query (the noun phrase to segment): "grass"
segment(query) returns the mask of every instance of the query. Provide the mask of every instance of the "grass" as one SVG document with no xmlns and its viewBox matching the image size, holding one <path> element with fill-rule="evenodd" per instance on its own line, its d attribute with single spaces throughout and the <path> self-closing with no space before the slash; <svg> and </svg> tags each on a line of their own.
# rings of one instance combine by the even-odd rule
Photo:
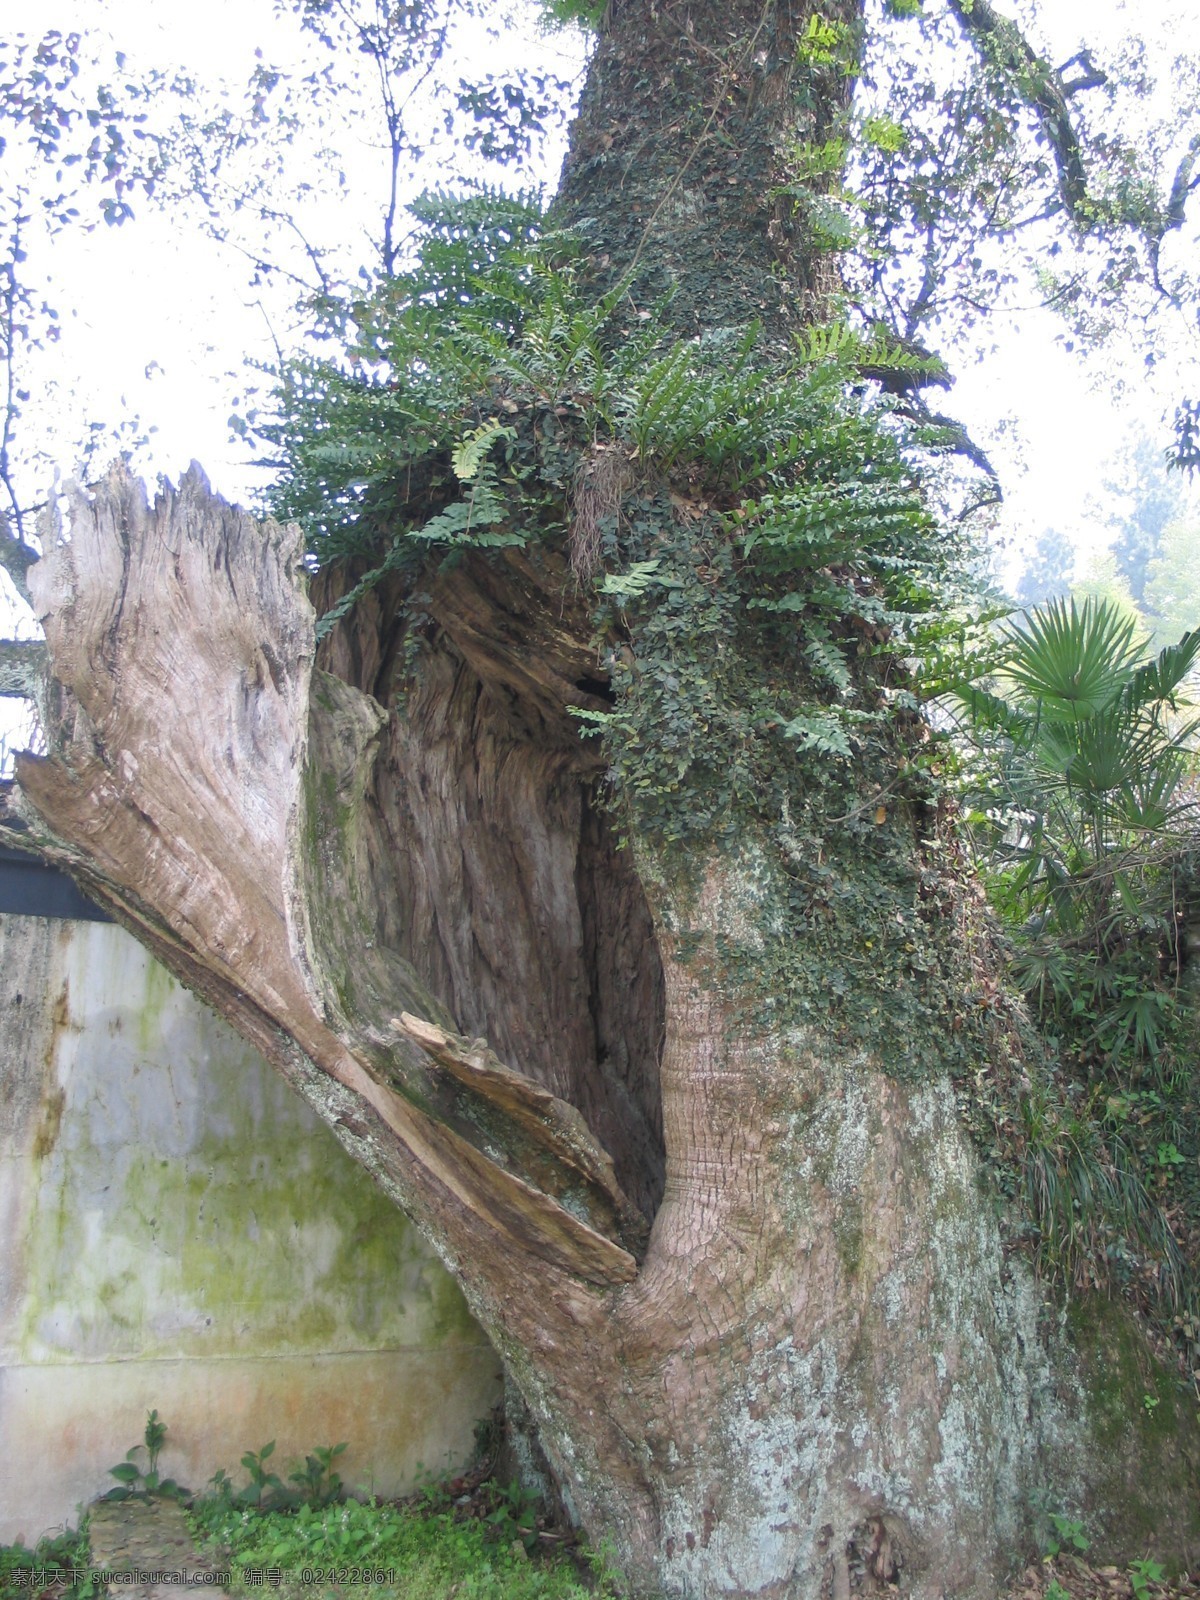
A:
<svg viewBox="0 0 1200 1600">
<path fill-rule="evenodd" d="M 560 1600 L 608 1600 L 616 1592 L 599 1559 L 588 1574 L 566 1553 L 528 1555 L 520 1537 L 506 1538 L 509 1528 L 456 1517 L 451 1511 L 347 1501 L 339 1505 L 268 1513 L 212 1502 L 200 1503 L 192 1514 L 197 1536 L 207 1555 L 222 1552 L 221 1565 L 232 1570 L 231 1594 L 262 1594 L 263 1588 L 284 1598 L 303 1593 L 305 1600 L 348 1597 L 358 1600 Z"/>
<path fill-rule="evenodd" d="M 480 1505 L 495 1504 L 495 1495 L 476 1503 L 475 1512 L 439 1507 L 348 1502 L 317 1509 L 265 1512 L 213 1498 L 196 1501 L 191 1517 L 197 1542 L 233 1576 L 228 1590 L 234 1597 L 271 1596 L 276 1600 L 531 1600 L 618 1600 L 617 1577 L 593 1556 L 585 1570 L 565 1551 L 528 1556 L 521 1538 L 508 1539 L 509 1525 L 480 1519 Z M 1168 1584 L 1155 1562 L 1136 1562 L 1127 1570 L 1088 1566 L 1080 1554 L 1088 1540 L 1069 1535 L 1081 1525 L 1054 1518 L 1061 1553 L 1037 1562 L 1015 1577 L 1005 1600 L 1200 1600 L 1200 1584 L 1184 1578 Z M 80 1529 L 45 1537 L 34 1547 L 0 1545 L 0 1597 L 4 1600 L 67 1600 L 85 1593 L 67 1588 L 68 1570 L 88 1567 L 86 1523 Z M 61 1570 L 61 1580 L 30 1587 L 31 1569 Z M 300 1578 L 305 1569 L 326 1574 L 320 1581 Z M 389 1575 L 381 1582 L 370 1575 L 382 1571 Z"/>
</svg>

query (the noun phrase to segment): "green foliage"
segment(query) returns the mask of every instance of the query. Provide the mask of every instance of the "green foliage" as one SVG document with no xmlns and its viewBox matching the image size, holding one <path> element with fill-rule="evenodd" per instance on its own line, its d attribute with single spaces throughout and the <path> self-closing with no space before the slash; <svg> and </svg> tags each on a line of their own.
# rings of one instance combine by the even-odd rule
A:
<svg viewBox="0 0 1200 1600">
<path fill-rule="evenodd" d="M 852 546 L 861 533 L 890 537 L 911 510 L 901 488 L 889 526 L 880 526 L 881 499 L 863 475 L 873 473 L 876 441 L 893 460 L 897 451 L 867 407 L 849 403 L 844 390 L 860 369 L 875 366 L 919 374 L 941 369 L 937 359 L 902 349 L 884 335 L 860 336 L 843 324 L 812 330 L 798 343 L 795 365 L 764 370 L 756 329 L 717 329 L 689 343 L 667 339 L 655 317 L 612 349 L 606 331 L 625 286 L 593 304 L 576 291 L 570 237 L 537 234 L 537 215 L 525 205 L 477 198 L 458 204 L 428 199 L 418 211 L 429 231 L 416 270 L 368 299 L 329 309 L 330 326 L 349 335 L 345 358 L 296 364 L 281 375 L 279 419 L 264 431 L 279 451 L 284 475 L 271 497 L 274 514 L 303 522 L 317 562 L 376 550 L 381 536 L 449 544 L 469 534 L 473 543 L 505 543 L 562 531 L 562 502 L 537 509 L 528 479 L 543 463 L 519 458 L 517 412 L 546 408 L 571 417 L 577 437 L 619 440 L 642 472 L 674 475 L 699 467 L 714 490 L 734 494 L 754 483 L 788 483 L 793 499 L 755 540 L 801 539 L 803 522 L 826 529 L 829 548 Z M 840 455 L 843 469 L 814 487 L 810 505 L 794 487 L 800 467 Z M 522 502 L 520 528 L 495 535 L 484 531 L 504 522 L 513 490 Z M 444 490 L 456 479 L 474 485 L 472 496 L 446 504 Z M 506 473 L 484 461 L 496 441 L 506 441 Z M 827 426 L 836 429 L 835 448 L 819 437 Z M 866 487 L 871 508 L 855 509 Z M 416 522 L 415 505 L 433 512 Z"/>
<path fill-rule="evenodd" d="M 607 8 L 607 0 L 538 0 L 540 9 L 550 27 L 581 26 L 594 29 L 599 28 Z"/>
<path fill-rule="evenodd" d="M 1179 521 L 1187 513 L 1183 481 L 1169 470 L 1159 442 L 1144 434 L 1133 441 L 1104 482 L 1105 494 L 1116 507 L 1108 520 L 1115 536 L 1112 547 L 1118 569 L 1135 603 L 1144 606 L 1148 566 L 1160 552 L 1164 533 L 1170 523 Z M 1185 629 L 1183 624 L 1175 632 L 1175 637 Z M 1188 621 L 1200 616 L 1198 609 Z"/>
<path fill-rule="evenodd" d="M 287 1483 L 268 1463 L 276 1450 L 273 1440 L 257 1451 L 246 1451 L 240 1461 L 247 1474 L 247 1482 L 239 1490 L 225 1468 L 219 1469 L 209 1481 L 208 1493 L 196 1501 L 194 1510 L 198 1520 L 206 1526 L 240 1509 L 252 1508 L 257 1511 L 292 1510 L 300 1506 L 316 1509 L 340 1503 L 345 1493 L 343 1482 L 334 1465 L 347 1449 L 345 1441 L 334 1446 L 316 1447 L 288 1473 Z"/>
<path fill-rule="evenodd" d="M 1145 568 L 1143 604 L 1155 643 L 1162 644 L 1177 638 L 1200 618 L 1200 517 L 1182 517 L 1165 525 Z"/>
<path fill-rule="evenodd" d="M 514 1477 L 506 1487 L 495 1482 L 490 1485 L 494 1507 L 486 1516 L 486 1524 L 495 1538 L 511 1546 L 514 1540 L 520 1541 L 527 1553 L 532 1553 L 538 1546 L 539 1541 L 537 1520 L 540 1498 Z"/>
<path fill-rule="evenodd" d="M 1056 1556 L 1066 1549 L 1085 1553 L 1090 1546 L 1090 1540 L 1084 1535 L 1082 1522 L 1060 1513 L 1050 1513 L 1049 1518 L 1052 1531 L 1046 1542 L 1046 1550 L 1051 1557 Z"/>
<path fill-rule="evenodd" d="M 143 1442 L 129 1450 L 124 1461 L 110 1469 L 110 1475 L 118 1480 L 117 1487 L 109 1490 L 103 1499 L 113 1501 L 135 1498 L 146 1500 L 155 1497 L 182 1499 L 189 1493 L 173 1480 L 161 1478 L 158 1471 L 158 1460 L 168 1430 L 155 1409 L 149 1412 L 144 1432 Z M 144 1447 L 147 1454 L 147 1466 L 143 1470 L 136 1459 Z"/>
<path fill-rule="evenodd" d="M 605 573 L 599 585 L 600 594 L 621 599 L 640 597 L 645 594 L 655 582 L 660 581 L 658 575 L 662 560 L 656 558 L 648 561 L 634 562 L 624 573 Z"/>
<path fill-rule="evenodd" d="M 403 513 L 424 493 L 431 516 L 446 509 L 442 486 L 459 486 L 451 456 L 488 419 L 472 413 L 487 390 L 496 360 L 544 297 L 538 284 L 540 258 L 534 244 L 539 215 L 529 202 L 480 195 L 458 203 L 430 195 L 414 210 L 427 233 L 414 271 L 390 279 L 372 296 L 348 302 L 325 300 L 321 307 L 328 337 L 341 343 L 344 353 L 336 359 L 295 361 L 280 376 L 278 416 L 263 432 L 285 474 L 269 498 L 274 514 L 302 522 L 314 556 L 319 561 L 375 552 L 385 532 L 388 541 L 413 524 Z M 463 511 L 457 532 L 481 524 L 480 505 Z M 484 481 L 475 494 L 495 514 L 494 482 Z"/>
<path fill-rule="evenodd" d="M 271 1440 L 257 1452 L 248 1451 L 243 1454 L 240 1462 L 249 1475 L 249 1482 L 242 1494 L 244 1502 L 261 1508 L 270 1501 L 286 1496 L 287 1492 L 282 1479 L 265 1464 L 275 1451 L 275 1441 Z"/>
<path fill-rule="evenodd" d="M 1079 606 L 1088 601 L 1106 606 L 1131 623 L 1139 641 L 1145 638 L 1148 632 L 1141 612 L 1113 554 L 1106 552 L 1089 562 L 1086 572 L 1074 578 L 1069 587 L 1069 594 Z"/>
<path fill-rule="evenodd" d="M 863 136 L 867 143 L 883 153 L 895 153 L 903 149 L 905 142 L 904 128 L 887 114 L 866 118 L 863 124 Z"/>
<path fill-rule="evenodd" d="M 344 1496 L 343 1483 L 333 1464 L 348 1449 L 345 1442 L 332 1446 L 315 1448 L 289 1473 L 287 1482 L 267 1464 L 275 1450 L 275 1442 L 271 1441 L 256 1452 L 246 1451 L 240 1461 L 249 1476 L 243 1489 L 235 1490 L 232 1481 L 222 1468 L 210 1481 L 217 1501 L 232 1506 L 253 1507 L 260 1510 L 293 1508 L 299 1504 L 315 1510 L 339 1502 Z"/>
<path fill-rule="evenodd" d="M 990 761 L 989 790 L 976 796 L 976 822 L 986 840 L 997 900 L 1014 917 L 1048 917 L 1050 932 L 1070 936 L 1099 953 L 1123 921 L 1153 911 L 1152 882 L 1161 875 L 1162 842 L 1193 827 L 1193 807 L 1185 784 L 1192 765 L 1192 738 L 1196 723 L 1180 719 L 1184 683 L 1200 658 L 1200 629 L 1148 660 L 1136 640 L 1134 622 L 1108 603 L 1052 601 L 1006 631 L 1001 644 L 1002 670 L 992 689 L 969 684 L 960 695 L 971 737 Z M 1049 971 L 1038 988 L 1060 986 Z"/>
<path fill-rule="evenodd" d="M 1120 1282 L 1177 1308 L 1197 1296 L 1195 1273 L 1163 1211 L 1167 1202 L 1195 1213 L 1200 1197 L 1192 1171 L 1200 1141 L 1200 1120 L 1194 1094 L 1191 1002 L 1179 987 L 1179 927 L 1190 899 L 1196 816 L 1191 790 L 1193 722 L 1185 715 L 1184 689 L 1200 655 L 1200 631 L 1147 657 L 1132 617 L 1107 602 L 1052 601 L 1001 631 L 990 681 L 966 686 L 960 698 L 978 764 L 968 776 L 969 814 L 994 903 L 1010 925 L 1013 973 L 1046 1033 L 1059 1044 L 1067 1077 L 1064 1098 L 1035 1092 L 1025 1100 L 1025 1183 L 1043 1262 L 1085 1282 Z"/>
<path fill-rule="evenodd" d="M 28 1600 L 31 1592 L 51 1592 L 65 1600 L 92 1600 L 98 1587 L 88 1574 L 90 1556 L 86 1516 L 76 1528 L 45 1535 L 31 1548 L 18 1541 L 10 1545 L 0 1544 L 0 1600 Z"/>
<path fill-rule="evenodd" d="M 1149 1600 L 1151 1585 L 1161 1584 L 1165 1576 L 1165 1567 L 1160 1563 L 1147 1558 L 1131 1563 L 1128 1569 L 1131 1585 L 1136 1600 Z"/>
<path fill-rule="evenodd" d="M 343 1482 L 332 1464 L 348 1449 L 346 1441 L 335 1446 L 317 1447 L 305 1456 L 304 1464 L 289 1473 L 289 1481 L 295 1484 L 302 1504 L 316 1509 L 339 1502 L 344 1496 Z"/>
<path fill-rule="evenodd" d="M 446 1600 L 469 1593 L 473 1600 L 585 1600 L 586 1595 L 610 1600 L 614 1593 L 607 1569 L 585 1587 L 568 1560 L 530 1560 L 523 1532 L 525 1497 L 519 1494 L 507 1500 L 500 1520 L 456 1516 L 451 1509 L 430 1510 L 352 1501 L 322 1508 L 305 1506 L 292 1513 L 264 1512 L 224 1504 L 198 1508 L 194 1521 L 209 1549 L 228 1552 L 237 1593 L 259 1585 L 262 1572 L 329 1574 L 328 1592 L 380 1598 L 401 1595 L 407 1600 Z"/>
<path fill-rule="evenodd" d="M 810 67 L 832 67 L 848 74 L 854 70 L 855 58 L 852 30 L 844 23 L 826 18 L 814 11 L 800 37 L 797 47 L 797 60 Z"/>
</svg>

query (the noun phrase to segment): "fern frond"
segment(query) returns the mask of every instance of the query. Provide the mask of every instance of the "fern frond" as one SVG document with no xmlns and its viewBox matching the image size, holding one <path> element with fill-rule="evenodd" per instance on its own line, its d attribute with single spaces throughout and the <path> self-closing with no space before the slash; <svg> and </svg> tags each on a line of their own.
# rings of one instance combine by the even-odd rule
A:
<svg viewBox="0 0 1200 1600">
<path fill-rule="evenodd" d="M 451 459 L 453 470 L 461 482 L 466 483 L 475 479 L 492 445 L 500 438 L 516 439 L 515 430 L 492 418 L 486 420 L 460 441 L 453 451 Z"/>
<path fill-rule="evenodd" d="M 826 754 L 849 759 L 853 754 L 845 728 L 842 723 L 833 713 L 815 710 L 797 716 L 788 721 L 781 729 L 784 736 L 795 741 L 800 749 L 818 754 Z"/>
</svg>

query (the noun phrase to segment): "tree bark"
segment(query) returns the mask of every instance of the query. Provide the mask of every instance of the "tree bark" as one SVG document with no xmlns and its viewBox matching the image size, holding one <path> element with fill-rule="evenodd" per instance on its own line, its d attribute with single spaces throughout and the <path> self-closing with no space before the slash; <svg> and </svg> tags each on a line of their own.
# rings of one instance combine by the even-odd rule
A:
<svg viewBox="0 0 1200 1600">
<path fill-rule="evenodd" d="M 317 650 L 298 529 L 261 525 L 215 499 L 197 470 L 154 503 L 121 471 L 73 501 L 71 533 L 29 573 L 55 679 L 44 759 L 23 758 L 11 807 L 30 841 L 54 858 L 263 1051 L 435 1243 L 503 1356 L 570 1506 L 593 1536 L 609 1535 L 634 1589 L 645 1595 L 815 1598 L 896 1586 L 906 1595 L 987 1597 L 1029 1540 L 1033 1504 L 1079 1505 L 1089 1493 L 1087 1412 L 1070 1393 L 1078 1370 L 1020 1259 L 1007 1260 L 947 1071 L 928 1065 L 933 1042 L 797 1020 L 754 997 L 753 965 L 823 960 L 820 930 L 774 932 L 770 911 L 803 849 L 782 815 L 696 836 L 684 858 L 631 807 L 614 819 L 605 803 L 607 757 L 571 715 L 639 695 L 637 674 L 615 689 L 563 549 L 480 551 L 421 575 L 419 617 L 398 577 L 377 585 Z M 633 311 L 671 280 L 679 330 L 758 319 L 779 351 L 837 278 L 793 197 L 780 196 L 791 142 L 827 138 L 848 98 L 853 59 L 803 64 L 796 43 L 815 10 L 807 4 L 613 2 L 572 144 L 560 215 L 594 224 L 590 271 L 597 287 L 631 272 Z M 919 804 L 889 802 L 875 833 L 906 863 L 888 915 L 922 928 L 942 974 L 964 972 L 962 912 L 940 910 L 937 830 Z M 854 883 L 877 849 L 862 829 L 802 844 Z M 871 931 L 847 978 L 864 1019 L 876 998 Z M 664 491 L 665 516 L 718 541 L 719 519 Z M 857 10 L 849 1 L 825 10 L 856 53 Z M 842 787 L 874 812 L 867 770 L 852 769 Z M 335 572 L 315 583 L 326 603 L 350 580 Z M 1186 1524 L 1166 1492 L 1162 1528 Z"/>
<path fill-rule="evenodd" d="M 38 700 L 44 687 L 46 668 L 46 653 L 44 645 L 39 641 L 31 641 L 0 639 L 0 697 Z"/>
</svg>

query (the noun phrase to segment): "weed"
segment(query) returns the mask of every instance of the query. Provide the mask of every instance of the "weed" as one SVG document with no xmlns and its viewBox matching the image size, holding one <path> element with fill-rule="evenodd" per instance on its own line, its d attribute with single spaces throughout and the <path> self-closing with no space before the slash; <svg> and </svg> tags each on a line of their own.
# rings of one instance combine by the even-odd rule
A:
<svg viewBox="0 0 1200 1600">
<path fill-rule="evenodd" d="M 527 1489 L 514 1477 L 506 1487 L 493 1481 L 483 1487 L 490 1492 L 494 1505 L 484 1520 L 495 1538 L 510 1546 L 518 1540 L 528 1554 L 537 1548 L 539 1542 L 537 1516 L 540 1498 L 537 1494 Z"/>
<path fill-rule="evenodd" d="M 302 1503 L 315 1509 L 335 1503 L 344 1497 L 342 1480 L 331 1464 L 347 1450 L 347 1442 L 329 1447 L 317 1447 L 305 1457 L 305 1465 L 289 1474 L 289 1481 L 297 1485 Z"/>
<path fill-rule="evenodd" d="M 1149 1559 L 1132 1562 L 1128 1570 L 1135 1600 L 1148 1600 L 1151 1585 L 1161 1583 L 1165 1574 L 1164 1565 Z"/>
<path fill-rule="evenodd" d="M 336 1445 L 315 1447 L 288 1474 L 287 1482 L 267 1464 L 276 1449 L 275 1441 L 270 1441 L 256 1452 L 247 1450 L 240 1460 L 250 1480 L 239 1490 L 230 1474 L 222 1467 L 209 1481 L 210 1493 L 202 1504 L 207 1506 L 283 1511 L 303 1506 L 318 1509 L 340 1502 L 345 1493 L 342 1479 L 333 1464 L 348 1448 L 346 1441 Z"/>
<path fill-rule="evenodd" d="M 260 1587 L 262 1573 L 277 1569 L 283 1576 L 282 1600 L 290 1582 L 322 1574 L 322 1594 L 351 1596 L 356 1600 L 449 1600 L 452 1595 L 485 1600 L 613 1600 L 612 1574 L 600 1555 L 593 1558 L 597 1579 L 584 1585 L 572 1564 L 564 1556 L 531 1562 L 520 1543 L 498 1539 L 489 1524 L 474 1518 L 460 1521 L 448 1511 L 425 1513 L 416 1507 L 347 1502 L 322 1508 L 303 1507 L 291 1513 L 265 1512 L 215 1500 L 195 1509 L 192 1524 L 210 1546 L 228 1551 L 236 1595 Z"/>
<path fill-rule="evenodd" d="M 1069 1548 L 1082 1553 L 1088 1549 L 1090 1542 L 1084 1534 L 1082 1522 L 1058 1513 L 1050 1513 L 1049 1518 L 1053 1531 L 1047 1541 L 1047 1553 L 1052 1557 L 1057 1556 L 1065 1549 Z"/>
<path fill-rule="evenodd" d="M 180 1499 L 187 1497 L 189 1492 L 172 1479 L 159 1477 L 158 1460 L 166 1437 L 167 1429 L 154 1408 L 148 1415 L 142 1442 L 128 1451 L 124 1461 L 109 1469 L 110 1475 L 118 1480 L 117 1486 L 109 1490 L 102 1498 L 109 1501 L 121 1501 L 133 1498 L 147 1500 L 153 1497 Z M 143 1470 L 135 1459 L 144 1448 L 147 1452 L 148 1466 Z"/>
<path fill-rule="evenodd" d="M 87 1533 L 87 1522 L 85 1517 L 77 1528 L 45 1535 L 31 1548 L 19 1540 L 11 1545 L 0 1545 L 0 1600 L 29 1600 L 30 1595 L 44 1589 L 53 1588 L 59 1600 L 88 1600 L 97 1593 L 97 1587 L 89 1575 L 90 1555 Z"/>
<path fill-rule="evenodd" d="M 242 1504 L 265 1508 L 269 1496 L 277 1500 L 286 1498 L 288 1493 L 281 1478 L 264 1465 L 275 1450 L 275 1441 L 271 1440 L 257 1452 L 248 1451 L 241 1457 L 241 1464 L 249 1474 L 250 1482 L 235 1498 Z"/>
</svg>

